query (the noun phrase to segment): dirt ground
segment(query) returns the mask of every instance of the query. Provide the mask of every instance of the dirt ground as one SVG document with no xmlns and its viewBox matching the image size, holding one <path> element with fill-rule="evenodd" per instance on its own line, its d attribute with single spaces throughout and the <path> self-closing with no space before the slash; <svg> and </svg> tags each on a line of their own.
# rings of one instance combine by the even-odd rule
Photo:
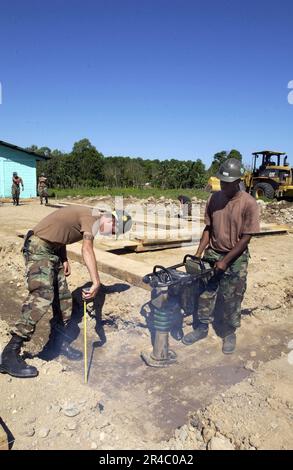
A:
<svg viewBox="0 0 293 470">
<path fill-rule="evenodd" d="M 88 355 L 89 361 L 88 384 L 84 384 L 83 361 L 72 363 L 61 357 L 46 361 L 36 356 L 48 339 L 49 331 L 48 317 L 42 319 L 32 341 L 26 345 L 25 352 L 29 357 L 28 362 L 38 367 L 40 374 L 36 379 L 22 380 L 0 374 L 0 416 L 10 430 L 14 449 L 293 449 L 293 286 L 292 254 L 293 246 L 293 234 L 254 238 L 250 246 L 251 258 L 249 268 L 248 286 L 242 309 L 242 325 L 237 336 L 237 349 L 234 355 L 224 356 L 221 351 L 222 341 L 215 329 L 211 328 L 207 339 L 193 346 L 187 347 L 171 338 L 170 342 L 178 357 L 178 363 L 166 369 L 147 368 L 140 356 L 141 351 L 151 351 L 150 334 L 143 315 L 143 307 L 150 299 L 150 293 L 109 275 L 100 274 L 104 287 L 97 302 L 97 316 L 88 316 Z M 17 316 L 26 293 L 23 262 L 20 252 L 22 242 L 16 235 L 16 230 L 25 231 L 54 209 L 33 203 L 15 207 L 6 204 L 0 207 L 0 312 L 0 351 L 8 340 L 9 326 Z M 82 304 L 80 300 L 80 288 L 89 280 L 86 267 L 72 261 L 72 274 L 69 281 L 74 300 L 74 327 L 72 331 L 75 347 L 83 350 Z M 177 256 L 180 262 L 185 249 L 159 251 L 152 255 L 155 262 L 166 264 Z M 185 333 L 191 329 L 192 319 L 188 316 L 185 320 Z"/>
</svg>

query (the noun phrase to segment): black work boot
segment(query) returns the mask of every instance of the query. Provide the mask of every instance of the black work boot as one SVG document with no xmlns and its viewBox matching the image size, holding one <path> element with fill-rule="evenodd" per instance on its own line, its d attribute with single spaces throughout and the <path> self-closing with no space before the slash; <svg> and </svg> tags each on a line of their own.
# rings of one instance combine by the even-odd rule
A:
<svg viewBox="0 0 293 470">
<path fill-rule="evenodd" d="M 190 345 L 198 341 L 207 337 L 208 334 L 209 324 L 199 323 L 198 327 L 191 332 L 185 335 L 182 340 L 183 344 L 188 345 Z"/>
<path fill-rule="evenodd" d="M 17 335 L 13 335 L 11 339 L 4 349 L 1 356 L 0 367 L 0 372 L 9 374 L 12 376 L 22 378 L 36 377 L 38 374 L 38 370 L 34 367 L 29 365 L 21 358 L 20 353 L 21 347 L 24 341 L 21 337 Z"/>
<path fill-rule="evenodd" d="M 223 340 L 222 352 L 225 354 L 231 354 L 235 351 L 236 345 L 236 334 L 234 333 L 230 333 L 230 334 L 224 337 Z"/>
<path fill-rule="evenodd" d="M 68 360 L 77 361 L 81 360 L 83 356 L 82 352 L 70 346 L 70 342 L 68 336 L 65 332 L 65 328 L 57 326 L 52 330 L 51 336 L 48 342 L 43 349 L 38 355 L 41 359 L 48 361 L 52 360 L 61 355 L 65 356 Z"/>
<path fill-rule="evenodd" d="M 82 359 L 83 357 L 83 353 L 75 348 L 72 347 L 68 341 L 64 340 L 63 339 L 59 353 L 64 356 L 68 359 L 74 361 L 78 361 Z"/>
<path fill-rule="evenodd" d="M 74 361 L 80 361 L 83 357 L 83 353 L 80 351 L 72 347 L 70 344 L 69 325 L 67 327 L 58 325 L 54 329 L 54 342 L 56 347 L 59 354 L 64 356 L 68 359 Z"/>
<path fill-rule="evenodd" d="M 170 333 L 173 338 L 178 341 L 181 341 L 184 335 L 184 333 L 182 327 L 181 327 L 176 326 L 171 329 Z"/>
</svg>

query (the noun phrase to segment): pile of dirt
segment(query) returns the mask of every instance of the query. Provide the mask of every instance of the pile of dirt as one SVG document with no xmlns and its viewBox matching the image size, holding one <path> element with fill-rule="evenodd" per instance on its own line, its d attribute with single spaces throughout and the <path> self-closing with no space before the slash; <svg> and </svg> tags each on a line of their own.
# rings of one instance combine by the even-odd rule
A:
<svg viewBox="0 0 293 470">
<path fill-rule="evenodd" d="M 10 335 L 10 332 L 9 327 L 6 321 L 0 320 L 0 345 L 6 344 L 9 339 Z"/>
<path fill-rule="evenodd" d="M 260 209 L 261 222 L 281 224 L 286 224 L 293 227 L 293 203 L 284 200 L 271 202 L 266 202 L 262 200 L 258 200 L 257 202 Z M 180 202 L 176 199 L 162 197 L 158 198 L 152 197 L 141 199 L 130 196 L 123 198 L 123 205 L 138 205 L 143 208 L 149 210 L 153 213 L 160 213 L 161 210 L 165 210 L 169 208 L 173 216 L 176 216 L 180 208 Z M 59 202 L 67 202 L 70 200 L 79 204 L 84 204 L 98 207 L 101 209 L 115 208 L 115 198 L 108 195 L 109 196 L 91 197 L 82 197 L 78 196 L 74 197 L 69 197 Z M 194 196 L 191 200 L 194 205 L 199 206 L 199 209 L 202 216 L 207 202 Z"/>
<path fill-rule="evenodd" d="M 17 271 L 24 265 L 21 255 L 21 250 L 24 243 L 20 240 L 15 240 L 15 236 L 12 240 L 7 239 L 0 241 L 0 267 L 8 267 Z"/>
<path fill-rule="evenodd" d="M 261 200 L 257 200 L 258 204 L 260 208 L 261 216 L 261 220 L 265 222 L 271 223 L 282 224 L 286 224 L 293 227 L 293 203 L 287 202 L 283 200 L 279 201 L 280 202 L 267 203 Z"/>
<path fill-rule="evenodd" d="M 293 449 L 293 430 L 292 426 L 293 410 L 293 398 L 292 394 L 293 380 L 293 358 L 290 354 L 263 365 L 250 377 L 216 397 L 209 406 L 190 415 L 188 423 L 176 431 L 174 436 L 167 444 L 168 448 L 179 449 L 191 449 L 225 450 L 244 449 L 252 450 L 273 449 Z M 293 348 L 292 340 L 288 346 Z"/>
<path fill-rule="evenodd" d="M 245 298 L 243 304 L 243 308 L 246 309 L 249 314 L 264 322 L 268 319 L 272 323 L 277 323 L 283 321 L 284 317 L 291 315 L 293 306 L 293 275 L 288 275 L 278 282 L 275 280 L 268 280 L 264 279 L 254 283 L 251 287 L 251 296 Z"/>
<path fill-rule="evenodd" d="M 180 204 L 178 200 L 161 196 L 160 198 L 150 197 L 143 199 L 136 198 L 131 196 L 122 198 L 124 207 L 131 206 L 137 206 L 153 214 L 158 214 L 163 211 L 167 211 L 167 217 L 174 216 L 176 217 L 180 209 Z M 95 207 L 104 210 L 113 210 L 115 207 L 115 198 L 110 196 L 96 197 L 88 197 L 82 198 L 78 196 L 74 197 L 68 197 L 58 202 L 65 203 L 69 201 L 80 204 L 83 204 Z M 200 209 L 193 209 L 196 210 L 204 210 L 206 201 L 193 197 L 191 200 L 194 205 Z"/>
<path fill-rule="evenodd" d="M 164 196 L 157 198 L 153 196 L 146 198 L 137 198 L 132 196 L 123 197 L 124 204 L 131 204 L 136 203 L 145 206 L 149 204 L 160 204 L 169 205 L 173 204 L 180 205 L 178 199 L 168 198 Z M 68 195 L 65 199 L 61 199 L 60 202 L 67 202 L 70 200 L 77 203 L 83 203 L 89 205 L 102 204 L 102 203 L 111 205 L 113 208 L 115 203 L 115 197 L 109 195 L 105 196 L 87 197 L 82 197 L 78 195 L 73 197 L 69 196 Z M 202 203 L 206 203 L 206 201 L 198 198 L 195 196 L 191 198 L 192 203 L 196 203 L 200 204 Z"/>
<path fill-rule="evenodd" d="M 23 243 L 21 240 L 2 240 L 0 246 L 0 268 L 1 278 L 11 287 L 15 288 L 15 295 L 22 297 L 26 297 L 25 288 L 25 267 L 23 258 L 21 252 L 22 247 Z"/>
</svg>

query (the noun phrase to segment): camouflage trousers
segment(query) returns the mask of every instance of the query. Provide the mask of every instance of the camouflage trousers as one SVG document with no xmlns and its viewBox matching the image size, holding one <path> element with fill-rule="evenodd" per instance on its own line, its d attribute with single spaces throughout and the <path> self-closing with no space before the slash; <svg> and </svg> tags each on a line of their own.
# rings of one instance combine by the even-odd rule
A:
<svg viewBox="0 0 293 470">
<path fill-rule="evenodd" d="M 249 255 L 249 251 L 245 250 L 229 267 L 224 273 L 217 276 L 213 276 L 208 282 L 206 288 L 199 298 L 198 311 L 198 317 L 201 323 L 211 323 L 214 319 L 214 311 L 218 295 L 221 295 L 224 326 L 233 329 L 240 327 L 241 319 L 241 305 L 246 289 L 247 270 Z M 218 253 L 209 247 L 205 252 L 204 257 L 212 266 L 215 262 L 223 258 L 224 255 Z"/>
<path fill-rule="evenodd" d="M 41 198 L 45 197 L 44 198 L 48 197 L 48 188 L 45 186 L 41 187 L 39 187 L 38 191 L 40 199 Z"/>
<path fill-rule="evenodd" d="M 72 309 L 72 300 L 71 296 L 64 273 L 63 266 L 59 254 L 60 249 L 53 245 L 45 242 L 35 236 L 31 236 L 25 243 L 23 252 L 25 256 L 27 285 L 29 293 L 22 307 L 21 315 L 19 319 L 12 330 L 12 333 L 21 336 L 26 340 L 30 340 L 34 332 L 38 322 L 53 309 L 54 320 L 59 323 L 66 325 L 71 317 Z"/>
<path fill-rule="evenodd" d="M 19 199 L 20 193 L 20 186 L 16 185 L 17 184 L 12 184 L 11 190 L 12 198 L 15 199 Z"/>
</svg>

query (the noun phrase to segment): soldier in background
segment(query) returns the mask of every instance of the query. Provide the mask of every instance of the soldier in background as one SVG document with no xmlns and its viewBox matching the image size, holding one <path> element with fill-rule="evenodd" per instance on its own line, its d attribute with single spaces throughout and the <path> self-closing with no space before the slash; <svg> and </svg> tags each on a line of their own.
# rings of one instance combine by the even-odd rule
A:
<svg viewBox="0 0 293 470">
<path fill-rule="evenodd" d="M 48 189 L 47 178 L 44 173 L 41 173 L 41 174 L 38 180 L 38 192 L 40 199 L 40 203 L 42 206 L 43 202 L 43 198 L 45 198 L 45 202 L 47 205 L 48 201 Z"/>
<path fill-rule="evenodd" d="M 20 184 L 22 187 L 22 191 L 24 190 L 24 186 L 22 178 L 19 176 L 18 176 L 17 172 L 13 172 L 12 182 L 12 186 L 11 189 L 12 193 L 13 205 L 19 206 L 20 188 Z"/>
<path fill-rule="evenodd" d="M 183 218 L 187 218 L 191 216 L 192 214 L 192 204 L 191 199 L 187 196 L 183 195 L 179 195 L 178 198 L 178 199 L 180 203 L 180 210 L 178 216 L 178 217 Z"/>
</svg>

